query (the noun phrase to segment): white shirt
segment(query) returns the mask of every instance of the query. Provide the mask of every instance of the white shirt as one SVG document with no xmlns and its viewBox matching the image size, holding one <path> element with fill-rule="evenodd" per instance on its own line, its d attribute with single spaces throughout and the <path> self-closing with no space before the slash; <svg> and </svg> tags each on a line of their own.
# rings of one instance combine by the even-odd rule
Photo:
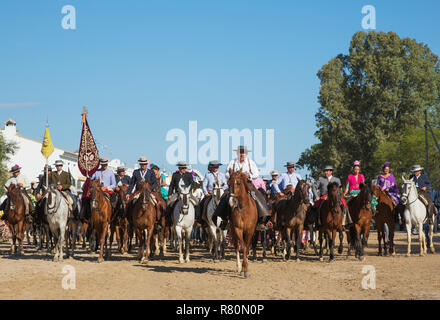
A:
<svg viewBox="0 0 440 320">
<path fill-rule="evenodd" d="M 252 159 L 246 158 L 243 163 L 240 163 L 239 159 L 237 159 L 231 160 L 226 169 L 226 178 L 229 179 L 229 169 L 233 170 L 233 172 L 235 172 L 242 170 L 243 173 L 249 173 L 251 178 L 255 179 L 259 177 L 259 172 L 258 168 L 256 164 Z"/>
<path fill-rule="evenodd" d="M 18 183 L 22 183 L 23 184 L 23 188 L 28 189 L 30 188 L 30 185 L 26 177 L 21 173 L 16 177 L 12 176 L 6 181 L 5 186 L 7 189 L 11 184 L 15 184 L 18 188 Z"/>
</svg>

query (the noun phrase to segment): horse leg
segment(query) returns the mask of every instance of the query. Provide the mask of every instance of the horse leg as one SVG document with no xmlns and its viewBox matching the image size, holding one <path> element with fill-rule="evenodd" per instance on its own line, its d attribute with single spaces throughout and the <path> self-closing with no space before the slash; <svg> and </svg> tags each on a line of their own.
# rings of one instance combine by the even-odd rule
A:
<svg viewBox="0 0 440 320">
<path fill-rule="evenodd" d="M 260 233 L 262 233 L 262 237 L 261 242 L 262 240 L 263 254 L 263 260 L 261 261 L 265 262 L 267 261 L 266 258 L 267 236 L 267 232 L 268 231 L 264 230 Z"/>
<path fill-rule="evenodd" d="M 424 256 L 425 251 L 426 247 L 425 240 L 425 233 L 423 229 L 423 224 L 421 221 L 419 224 L 419 241 L 420 251 L 419 255 L 422 256 Z"/>
<path fill-rule="evenodd" d="M 298 262 L 300 261 L 299 254 L 300 244 L 302 243 L 303 229 L 302 225 L 301 224 L 297 227 L 297 231 L 296 238 L 297 238 L 295 246 L 296 250 L 296 261 Z M 307 242 L 307 239 L 306 240 Z"/>
<path fill-rule="evenodd" d="M 406 256 L 409 257 L 411 256 L 411 226 L 411 221 L 406 221 L 407 240 L 407 252 Z M 406 218 L 405 220 L 407 220 Z M 409 217 L 409 214 L 408 215 Z"/>
<path fill-rule="evenodd" d="M 186 230 L 185 239 L 185 263 L 186 263 L 190 262 L 190 243 L 192 231 L 192 227 L 190 227 Z"/>
<path fill-rule="evenodd" d="M 382 226 L 379 224 L 376 225 L 377 230 L 378 244 L 378 256 L 382 256 L 382 246 L 381 241 L 382 243 L 382 238 L 384 238 L 384 234 Z M 386 246 L 384 242 L 384 247 Z"/>
<path fill-rule="evenodd" d="M 255 261 L 257 260 L 256 252 L 257 250 L 258 234 L 259 236 L 260 232 L 255 232 L 251 240 L 251 245 L 253 253 L 253 255 L 252 260 Z"/>
<path fill-rule="evenodd" d="M 243 250 L 243 264 L 242 271 L 245 278 L 251 277 L 250 276 L 250 274 L 248 266 L 248 255 L 249 249 L 253 234 L 250 232 L 246 232 L 243 236 L 242 246 Z"/>
<path fill-rule="evenodd" d="M 433 241 L 432 237 L 433 239 L 434 224 L 429 224 L 428 227 L 429 228 L 428 232 L 430 247 L 430 253 L 435 253 L 435 248 L 433 242 Z"/>
<path fill-rule="evenodd" d="M 183 244 L 182 241 L 182 227 L 177 225 L 176 225 L 174 229 L 175 233 L 175 239 L 177 239 L 177 244 L 179 255 L 179 263 L 184 263 L 184 261 L 182 249 Z"/>
<path fill-rule="evenodd" d="M 217 228 L 214 226 L 209 226 L 209 230 L 213 245 L 213 251 L 214 259 L 214 263 L 218 263 L 219 262 L 218 251 L 218 243 L 217 232 Z"/>
<path fill-rule="evenodd" d="M 287 243 L 286 254 L 286 260 L 289 260 L 291 252 L 293 242 L 292 239 L 292 231 L 290 228 L 286 227 L 285 230 L 285 239 Z"/>
<path fill-rule="evenodd" d="M 329 248 L 330 252 L 330 257 L 329 262 L 335 261 L 334 260 L 334 244 L 336 236 L 336 229 L 333 229 L 330 235 L 330 232 L 327 233 L 328 235 Z"/>
<path fill-rule="evenodd" d="M 321 230 L 319 230 L 319 244 L 320 248 L 319 253 L 319 260 L 322 261 L 323 261 L 323 234 Z"/>
<path fill-rule="evenodd" d="M 26 225 L 25 221 L 22 221 L 18 223 L 18 243 L 19 241 L 18 254 L 19 256 L 24 254 L 23 246 L 24 238 L 24 232 Z"/>
<path fill-rule="evenodd" d="M 338 254 L 342 254 L 343 252 L 343 232 L 341 231 L 337 232 L 339 233 L 339 237 L 340 243 L 338 249 Z"/>
<path fill-rule="evenodd" d="M 100 263 L 104 261 L 104 256 L 103 258 L 104 252 L 104 243 L 106 239 L 106 226 L 104 223 L 104 226 L 100 226 L 95 228 L 97 232 L 96 233 L 96 239 L 99 240 L 99 250 L 98 263 Z"/>
<path fill-rule="evenodd" d="M 221 260 L 225 260 L 225 255 L 226 239 L 227 232 L 226 230 L 222 231 L 221 229 L 220 234 L 222 239 L 221 240 Z"/>
</svg>

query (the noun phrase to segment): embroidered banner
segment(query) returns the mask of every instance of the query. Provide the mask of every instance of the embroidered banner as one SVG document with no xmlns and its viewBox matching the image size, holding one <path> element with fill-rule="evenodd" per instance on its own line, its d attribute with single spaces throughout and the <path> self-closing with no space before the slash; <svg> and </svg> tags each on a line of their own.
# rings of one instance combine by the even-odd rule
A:
<svg viewBox="0 0 440 320">
<path fill-rule="evenodd" d="M 99 154 L 87 121 L 86 117 L 84 116 L 79 150 L 78 157 L 78 167 L 81 172 L 84 176 L 88 177 L 92 176 L 99 167 Z"/>
</svg>

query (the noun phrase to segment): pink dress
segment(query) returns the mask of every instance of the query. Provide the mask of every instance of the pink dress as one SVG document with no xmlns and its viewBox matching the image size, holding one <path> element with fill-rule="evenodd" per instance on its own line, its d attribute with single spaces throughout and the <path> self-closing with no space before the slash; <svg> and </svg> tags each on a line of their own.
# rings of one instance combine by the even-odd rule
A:
<svg viewBox="0 0 440 320">
<path fill-rule="evenodd" d="M 349 192 L 354 191 L 359 191 L 359 185 L 360 183 L 365 181 L 365 177 L 361 174 L 359 172 L 357 179 L 356 178 L 353 174 L 350 174 L 347 179 L 346 185 L 349 190 Z"/>
<path fill-rule="evenodd" d="M 253 179 L 252 182 L 256 188 L 257 190 L 261 188 L 265 191 L 266 191 L 266 186 L 263 179 L 259 177 L 260 178 Z"/>
</svg>

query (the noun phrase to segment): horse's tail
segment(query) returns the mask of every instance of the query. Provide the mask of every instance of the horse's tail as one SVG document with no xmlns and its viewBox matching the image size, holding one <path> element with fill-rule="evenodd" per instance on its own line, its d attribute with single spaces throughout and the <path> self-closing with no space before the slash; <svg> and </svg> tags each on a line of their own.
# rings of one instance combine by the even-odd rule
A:
<svg viewBox="0 0 440 320">
<path fill-rule="evenodd" d="M 352 225 L 351 224 L 349 228 L 350 240 L 350 245 L 354 245 L 355 243 L 355 242 L 357 235 L 356 230 L 353 224 Z"/>
</svg>

